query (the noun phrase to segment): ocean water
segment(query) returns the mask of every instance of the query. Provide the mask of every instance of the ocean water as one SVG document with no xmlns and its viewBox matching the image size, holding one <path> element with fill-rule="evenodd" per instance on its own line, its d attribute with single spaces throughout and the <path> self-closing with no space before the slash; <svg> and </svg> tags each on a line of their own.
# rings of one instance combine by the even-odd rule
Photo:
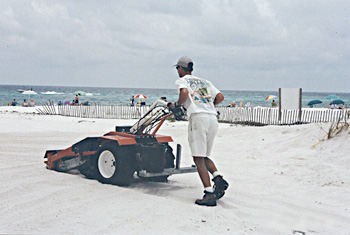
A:
<svg viewBox="0 0 350 235">
<path fill-rule="evenodd" d="M 156 89 L 134 88 L 114 88 L 92 87 L 80 87 L 58 86 L 36 86 L 14 85 L 0 85 L 0 106 L 6 106 L 12 102 L 14 98 L 18 103 L 22 103 L 24 99 L 33 99 L 36 105 L 42 105 L 51 101 L 56 104 L 60 101 L 64 102 L 67 101 L 71 102 L 75 99 L 74 91 L 83 91 L 87 94 L 79 97 L 80 102 L 88 101 L 91 103 L 106 105 L 127 105 L 131 103 L 130 99 L 132 95 L 143 94 L 149 99 L 143 100 L 147 104 L 151 104 L 161 97 L 167 97 L 168 101 L 173 102 L 177 100 L 178 95 L 176 89 Z M 249 101 L 251 107 L 261 106 L 262 107 L 271 107 L 271 100 L 265 100 L 266 96 L 273 95 L 278 96 L 278 91 L 242 91 L 220 90 L 226 98 L 220 106 L 229 106 L 233 100 L 237 103 L 242 102 L 245 104 Z M 350 105 L 350 93 L 302 92 L 302 106 L 306 108 L 309 101 L 316 99 L 323 101 L 324 102 L 313 107 L 328 107 L 330 102 L 326 97 L 331 94 L 336 94 L 340 99 L 344 101 L 348 108 Z M 38 93 L 35 95 L 25 95 L 17 91 L 17 89 L 27 90 L 30 89 Z M 140 100 L 135 99 L 135 103 Z"/>
</svg>

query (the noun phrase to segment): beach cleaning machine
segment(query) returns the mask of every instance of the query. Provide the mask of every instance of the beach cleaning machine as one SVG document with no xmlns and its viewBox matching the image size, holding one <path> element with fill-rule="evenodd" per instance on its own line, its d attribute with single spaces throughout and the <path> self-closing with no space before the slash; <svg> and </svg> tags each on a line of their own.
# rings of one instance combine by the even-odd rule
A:
<svg viewBox="0 0 350 235">
<path fill-rule="evenodd" d="M 176 159 L 173 153 L 173 149 L 168 143 L 173 141 L 171 137 L 156 134 L 166 118 L 174 114 L 176 118 L 178 117 L 176 107 L 168 107 L 165 97 L 152 104 L 147 112 L 132 126 L 116 126 L 115 130 L 98 137 L 88 137 L 63 150 L 47 150 L 45 154 L 47 168 L 62 172 L 66 172 L 73 169 L 77 169 L 88 178 L 95 179 L 101 182 L 123 186 L 129 185 L 136 171 L 139 178 L 157 181 L 166 182 L 168 177 L 173 174 L 196 172 L 197 170 L 195 166 L 180 168 L 181 150 L 181 146 L 177 144 Z"/>
</svg>

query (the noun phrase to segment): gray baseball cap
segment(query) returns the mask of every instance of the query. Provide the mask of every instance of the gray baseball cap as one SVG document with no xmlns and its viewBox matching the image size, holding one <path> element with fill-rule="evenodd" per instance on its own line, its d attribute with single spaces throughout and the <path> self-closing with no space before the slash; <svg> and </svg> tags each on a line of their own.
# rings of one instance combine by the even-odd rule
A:
<svg viewBox="0 0 350 235">
<path fill-rule="evenodd" d="M 187 68 L 189 63 L 190 63 L 194 64 L 193 63 L 192 59 L 186 56 L 182 56 L 174 66 L 180 66 L 186 68 Z"/>
</svg>

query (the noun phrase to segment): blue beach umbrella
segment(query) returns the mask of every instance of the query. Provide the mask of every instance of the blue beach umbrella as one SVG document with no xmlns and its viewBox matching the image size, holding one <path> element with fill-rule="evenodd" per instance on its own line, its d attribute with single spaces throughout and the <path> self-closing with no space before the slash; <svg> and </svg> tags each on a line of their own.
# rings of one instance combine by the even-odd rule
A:
<svg viewBox="0 0 350 235">
<path fill-rule="evenodd" d="M 334 100 L 330 102 L 330 105 L 336 104 L 334 105 L 344 104 L 344 101 L 340 100 Z"/>
<path fill-rule="evenodd" d="M 339 96 L 332 94 L 333 95 L 329 95 L 325 98 L 329 100 L 335 99 L 338 99 L 339 97 Z"/>
<path fill-rule="evenodd" d="M 320 100 L 313 100 L 309 102 L 308 105 L 309 106 L 317 104 L 319 104 L 324 103 Z"/>
</svg>

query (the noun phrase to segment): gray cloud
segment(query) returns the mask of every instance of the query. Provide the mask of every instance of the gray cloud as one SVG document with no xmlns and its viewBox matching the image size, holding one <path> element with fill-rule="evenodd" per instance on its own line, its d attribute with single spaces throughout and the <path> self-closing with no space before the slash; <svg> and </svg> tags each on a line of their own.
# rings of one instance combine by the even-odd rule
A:
<svg viewBox="0 0 350 235">
<path fill-rule="evenodd" d="M 191 56 L 195 63 L 195 75 L 212 80 L 219 89 L 248 90 L 276 90 L 280 87 L 301 87 L 307 91 L 327 91 L 350 92 L 350 75 L 350 1 L 292 1 L 286 2 L 273 0 L 235 1 L 216 0 L 212 1 L 167 1 L 163 3 L 156 1 L 42 1 L 36 0 L 23 2 L 4 0 L 0 2 L 0 49 L 0 84 L 55 85 L 166 88 L 173 88 L 177 73 L 171 66 L 183 55 Z"/>
</svg>

